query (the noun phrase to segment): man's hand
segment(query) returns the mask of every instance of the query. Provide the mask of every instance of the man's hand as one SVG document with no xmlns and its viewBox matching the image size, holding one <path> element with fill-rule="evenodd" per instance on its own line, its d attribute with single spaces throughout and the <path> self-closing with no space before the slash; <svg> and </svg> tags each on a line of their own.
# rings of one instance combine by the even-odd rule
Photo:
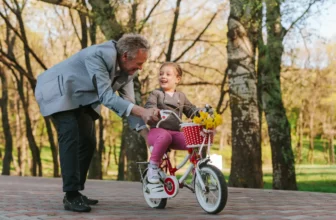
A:
<svg viewBox="0 0 336 220">
<path fill-rule="evenodd" d="M 142 118 L 146 124 L 150 123 L 154 123 L 160 120 L 159 113 L 160 110 L 155 108 L 146 109 L 142 107 L 135 105 L 132 109 L 131 113 L 134 115 Z"/>
<path fill-rule="evenodd" d="M 145 110 L 142 116 L 141 117 L 147 125 L 148 124 L 152 124 L 159 121 L 160 120 L 159 115 L 159 109 L 153 108 L 149 108 L 151 109 L 143 109 Z"/>
</svg>

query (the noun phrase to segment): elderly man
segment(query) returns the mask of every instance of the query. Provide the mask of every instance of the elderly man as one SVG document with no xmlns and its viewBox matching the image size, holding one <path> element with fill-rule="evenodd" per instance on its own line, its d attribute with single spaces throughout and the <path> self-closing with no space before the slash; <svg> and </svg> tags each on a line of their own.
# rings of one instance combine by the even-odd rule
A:
<svg viewBox="0 0 336 220">
<path fill-rule="evenodd" d="M 80 51 L 69 58 L 54 66 L 38 76 L 35 96 L 43 116 L 50 116 L 54 119 L 57 130 L 59 147 L 64 196 L 63 203 L 66 210 L 81 212 L 89 212 L 91 209 L 90 205 L 95 205 L 99 201 L 90 199 L 79 192 L 84 186 L 96 143 L 94 120 L 99 118 L 101 104 L 116 112 L 120 117 L 124 116 L 128 117 L 130 126 L 140 132 L 145 139 L 148 131 L 145 124 L 149 121 L 158 121 L 158 109 L 146 109 L 132 103 L 135 103 L 133 80 L 137 71 L 141 69 L 148 56 L 149 45 L 146 39 L 136 34 L 126 34 L 117 42 L 112 40 L 101 44 L 91 46 Z M 118 90 L 119 96 L 114 93 Z"/>
</svg>

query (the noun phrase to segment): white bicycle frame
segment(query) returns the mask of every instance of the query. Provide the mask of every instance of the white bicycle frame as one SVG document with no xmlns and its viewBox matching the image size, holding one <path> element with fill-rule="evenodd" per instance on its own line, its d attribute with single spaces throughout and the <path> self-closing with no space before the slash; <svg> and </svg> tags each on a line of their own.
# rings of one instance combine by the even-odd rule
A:
<svg viewBox="0 0 336 220">
<path fill-rule="evenodd" d="M 200 168 L 199 168 L 202 163 L 206 163 L 210 160 L 209 156 L 203 159 L 202 159 L 197 162 L 196 167 L 192 162 L 189 166 L 186 171 L 182 176 L 180 179 L 178 179 L 179 184 L 182 184 L 185 180 L 191 171 L 195 168 L 196 173 L 196 177 L 201 185 L 202 191 L 206 192 L 206 188 L 202 178 L 201 177 L 200 172 Z M 179 119 L 180 123 L 182 123 L 181 119 L 180 119 L 176 113 L 170 110 L 160 110 L 160 115 L 162 119 L 158 122 L 156 127 L 159 128 L 160 123 L 168 118 L 170 114 L 172 114 L 177 118 Z M 184 166 L 187 163 L 191 156 L 192 155 L 188 153 L 180 164 L 176 166 L 177 171 L 178 170 Z M 198 154 L 202 154 L 201 153 L 203 149 L 206 144 L 205 142 L 206 138 L 204 138 L 203 142 L 199 148 L 199 150 Z M 209 155 L 210 150 L 211 142 L 210 138 L 208 138 L 207 149 L 207 155 Z M 214 131 L 204 130 L 205 135 L 210 135 L 210 133 L 214 133 L 212 132 Z M 166 155 L 165 153 L 164 158 L 166 157 L 167 159 L 167 153 Z"/>
</svg>

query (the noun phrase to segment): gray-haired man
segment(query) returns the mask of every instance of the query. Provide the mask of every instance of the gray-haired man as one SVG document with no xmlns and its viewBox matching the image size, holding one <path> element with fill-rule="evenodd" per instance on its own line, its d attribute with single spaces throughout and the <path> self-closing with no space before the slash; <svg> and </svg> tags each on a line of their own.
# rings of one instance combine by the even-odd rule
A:
<svg viewBox="0 0 336 220">
<path fill-rule="evenodd" d="M 149 45 L 146 39 L 136 34 L 126 34 L 118 42 L 110 41 L 83 49 L 69 58 L 54 66 L 38 76 L 35 96 L 43 116 L 52 116 L 57 128 L 63 186 L 63 191 L 66 192 L 63 201 L 64 209 L 80 212 L 87 212 L 91 210 L 90 205 L 95 205 L 99 201 L 90 199 L 78 192 L 83 189 L 96 143 L 94 120 L 99 117 L 101 104 L 116 112 L 120 116 L 127 116 L 131 127 L 140 132 L 145 139 L 148 131 L 145 122 L 152 121 L 158 121 L 158 109 L 145 109 L 135 104 L 133 80 L 137 71 L 142 69 L 143 63 L 147 60 Z M 119 96 L 114 93 L 118 90 Z"/>
</svg>

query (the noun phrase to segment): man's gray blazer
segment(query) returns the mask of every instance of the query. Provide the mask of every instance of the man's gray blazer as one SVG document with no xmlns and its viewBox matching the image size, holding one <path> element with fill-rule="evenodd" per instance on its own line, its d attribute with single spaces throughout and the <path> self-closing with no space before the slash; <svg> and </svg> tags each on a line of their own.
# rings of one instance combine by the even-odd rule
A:
<svg viewBox="0 0 336 220">
<path fill-rule="evenodd" d="M 136 75 L 129 75 L 124 72 L 117 71 L 117 54 L 114 40 L 103 43 L 91 46 L 80 51 L 69 58 L 57 64 L 38 76 L 35 92 L 35 96 L 43 116 L 48 116 L 54 113 L 75 109 L 84 106 L 91 105 L 94 110 L 100 114 L 100 103 L 117 113 L 120 117 L 127 115 L 130 105 L 135 102 L 134 93 L 133 79 Z M 143 126 L 144 122 L 139 118 L 133 116 L 129 116 L 129 122 L 132 128 L 138 128 Z M 114 93 L 118 91 L 120 97 Z"/>
</svg>

